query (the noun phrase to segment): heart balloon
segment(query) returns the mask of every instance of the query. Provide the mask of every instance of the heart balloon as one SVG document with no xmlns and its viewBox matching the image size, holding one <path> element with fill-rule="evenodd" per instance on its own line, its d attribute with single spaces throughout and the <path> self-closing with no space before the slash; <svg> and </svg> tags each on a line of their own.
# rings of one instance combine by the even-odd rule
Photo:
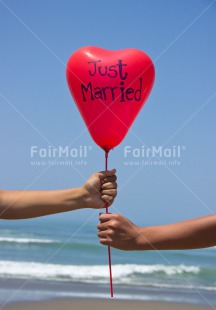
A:
<svg viewBox="0 0 216 310">
<path fill-rule="evenodd" d="M 129 129 L 145 102 L 149 95 L 153 85 L 155 72 L 152 60 L 142 51 L 135 49 L 127 49 L 115 51 L 111 51 L 96 47 L 89 46 L 81 48 L 72 54 L 68 61 L 66 71 L 67 81 L 72 95 L 89 131 L 93 139 L 101 148 L 107 152 L 116 146 L 123 140 Z"/>
</svg>

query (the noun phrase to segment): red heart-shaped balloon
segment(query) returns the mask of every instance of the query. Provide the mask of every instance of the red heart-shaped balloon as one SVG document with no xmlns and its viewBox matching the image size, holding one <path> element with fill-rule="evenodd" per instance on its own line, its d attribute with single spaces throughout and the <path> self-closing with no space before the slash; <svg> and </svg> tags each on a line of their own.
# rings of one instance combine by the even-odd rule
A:
<svg viewBox="0 0 216 310">
<path fill-rule="evenodd" d="M 149 95 L 153 85 L 155 72 L 153 63 L 147 54 L 137 49 L 127 49 L 116 51 L 111 51 L 96 47 L 82 47 L 71 55 L 67 65 L 66 72 L 67 80 L 71 93 L 93 139 L 99 146 L 107 152 L 122 141 Z"/>
</svg>

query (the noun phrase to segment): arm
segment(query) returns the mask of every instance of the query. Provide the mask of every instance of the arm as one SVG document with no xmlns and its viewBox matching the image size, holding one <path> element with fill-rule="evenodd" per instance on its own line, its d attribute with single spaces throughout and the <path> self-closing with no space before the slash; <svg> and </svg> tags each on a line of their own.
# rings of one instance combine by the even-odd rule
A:
<svg viewBox="0 0 216 310">
<path fill-rule="evenodd" d="M 117 188 L 115 170 L 110 170 L 112 171 L 99 172 L 92 175 L 82 187 L 64 190 L 42 191 L 0 191 L 0 219 L 22 219 L 42 216 L 85 208 L 93 208 L 98 209 L 103 208 L 106 201 L 111 205 L 116 195 L 116 186 Z"/>
<path fill-rule="evenodd" d="M 215 246 L 216 244 L 216 215 L 211 215 L 189 220 L 167 225 L 147 227 L 142 228 L 135 225 L 126 218 L 118 214 L 103 214 L 99 216 L 101 222 L 98 226 L 99 231 L 98 235 L 101 244 L 108 245 L 123 250 L 173 250 L 194 249 Z"/>
</svg>

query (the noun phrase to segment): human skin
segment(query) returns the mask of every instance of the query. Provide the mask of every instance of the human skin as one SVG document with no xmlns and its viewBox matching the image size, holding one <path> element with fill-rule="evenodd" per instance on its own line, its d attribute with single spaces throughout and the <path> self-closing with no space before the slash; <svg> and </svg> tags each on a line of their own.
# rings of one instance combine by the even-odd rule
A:
<svg viewBox="0 0 216 310">
<path fill-rule="evenodd" d="M 87 180 L 83 186 L 75 188 L 59 190 L 41 191 L 14 191 L 0 190 L 0 219 L 22 219 L 38 217 L 58 213 L 71 211 L 79 209 L 89 208 L 100 209 L 105 207 L 105 203 L 112 204 L 117 194 L 116 172 L 115 168 L 114 170 L 95 173 Z"/>
<path fill-rule="evenodd" d="M 140 227 L 134 224 L 122 215 L 116 214 L 101 214 L 99 218 L 100 222 L 97 226 L 99 230 L 98 235 L 101 244 L 110 246 L 118 249 L 127 251 L 132 250 L 172 250 L 195 249 L 216 246 L 216 216 L 215 214 L 166 225 L 146 227 Z"/>
</svg>

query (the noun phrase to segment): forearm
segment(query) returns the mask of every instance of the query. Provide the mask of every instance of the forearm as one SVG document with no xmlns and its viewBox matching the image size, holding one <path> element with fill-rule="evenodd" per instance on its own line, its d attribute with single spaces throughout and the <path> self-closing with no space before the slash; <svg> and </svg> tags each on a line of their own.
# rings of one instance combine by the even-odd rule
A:
<svg viewBox="0 0 216 310">
<path fill-rule="evenodd" d="M 0 219 L 23 219 L 43 216 L 46 215 L 63 212 L 70 211 L 82 208 L 86 205 L 84 205 L 83 197 L 81 192 L 81 188 L 77 188 L 73 189 L 62 190 L 46 191 L 0 191 Z"/>
<path fill-rule="evenodd" d="M 192 249 L 216 246 L 216 215 L 212 215 L 203 217 L 172 224 L 161 226 L 149 227 L 141 228 L 139 235 L 137 238 L 137 250 L 171 250 Z"/>
</svg>

